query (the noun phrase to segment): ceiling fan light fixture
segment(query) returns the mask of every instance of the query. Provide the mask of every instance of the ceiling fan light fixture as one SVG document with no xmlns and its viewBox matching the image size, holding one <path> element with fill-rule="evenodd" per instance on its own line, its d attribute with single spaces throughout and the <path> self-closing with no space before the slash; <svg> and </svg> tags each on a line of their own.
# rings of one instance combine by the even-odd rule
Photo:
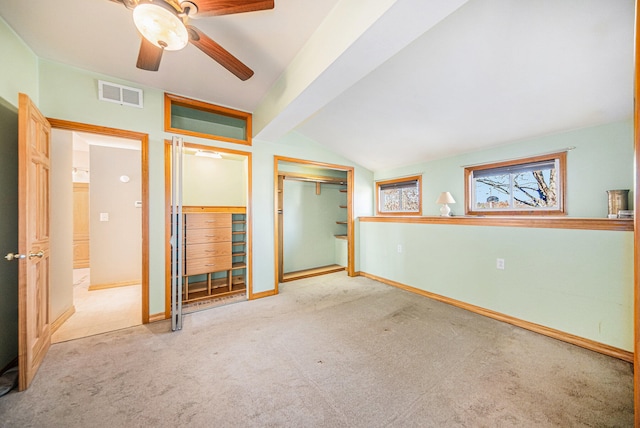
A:
<svg viewBox="0 0 640 428">
<path fill-rule="evenodd" d="M 189 38 L 186 26 L 171 6 L 167 5 L 163 2 L 149 3 L 139 3 L 133 11 L 133 20 L 139 32 L 151 43 L 166 50 L 179 50 L 183 48 L 188 44 Z"/>
</svg>

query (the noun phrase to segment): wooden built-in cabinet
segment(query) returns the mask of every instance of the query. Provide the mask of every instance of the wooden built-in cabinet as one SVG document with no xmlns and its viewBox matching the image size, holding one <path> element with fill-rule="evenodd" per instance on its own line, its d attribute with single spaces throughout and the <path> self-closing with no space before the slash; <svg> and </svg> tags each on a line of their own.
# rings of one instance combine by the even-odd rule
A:
<svg viewBox="0 0 640 428">
<path fill-rule="evenodd" d="M 184 240 L 183 273 L 184 277 L 183 286 L 183 299 L 185 303 L 246 292 L 246 213 L 220 212 L 189 212 L 184 214 Z"/>
</svg>

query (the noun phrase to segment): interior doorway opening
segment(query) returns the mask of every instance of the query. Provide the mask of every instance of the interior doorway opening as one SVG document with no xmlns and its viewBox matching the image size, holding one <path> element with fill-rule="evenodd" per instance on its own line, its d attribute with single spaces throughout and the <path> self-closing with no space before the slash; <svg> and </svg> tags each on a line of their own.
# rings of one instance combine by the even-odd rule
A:
<svg viewBox="0 0 640 428">
<path fill-rule="evenodd" d="M 280 283 L 308 277 L 346 270 L 350 276 L 354 276 L 353 218 L 352 210 L 353 180 L 353 168 L 351 167 L 275 156 L 274 160 L 276 207 L 275 220 L 276 262 L 276 292 Z"/>
<path fill-rule="evenodd" d="M 142 324 L 148 322 L 148 207 L 147 138 L 145 134 L 50 119 L 52 126 L 52 193 L 51 198 L 52 240 L 50 309 L 52 317 L 52 343 L 79 338 Z"/>
</svg>

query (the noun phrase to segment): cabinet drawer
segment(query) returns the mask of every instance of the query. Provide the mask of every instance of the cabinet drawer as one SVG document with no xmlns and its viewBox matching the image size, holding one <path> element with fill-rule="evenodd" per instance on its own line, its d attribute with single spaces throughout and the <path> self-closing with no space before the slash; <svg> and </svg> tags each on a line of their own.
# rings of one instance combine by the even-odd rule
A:
<svg viewBox="0 0 640 428">
<path fill-rule="evenodd" d="M 232 265 L 232 256 L 217 256 L 219 257 L 214 257 L 195 259 L 187 259 L 184 274 L 187 275 L 195 275 L 231 269 Z"/>
<path fill-rule="evenodd" d="M 231 213 L 190 213 L 185 215 L 185 227 L 187 230 L 194 229 L 213 228 L 226 227 L 231 227 L 232 222 Z"/>
<path fill-rule="evenodd" d="M 185 252 L 187 260 L 218 256 L 230 256 L 232 252 L 232 247 L 229 242 L 209 242 L 211 243 L 195 244 L 191 244 L 186 246 Z"/>
<path fill-rule="evenodd" d="M 232 234 L 231 227 L 226 228 L 200 229 L 187 230 L 185 239 L 187 246 L 194 244 L 198 244 L 218 242 L 230 242 Z"/>
</svg>

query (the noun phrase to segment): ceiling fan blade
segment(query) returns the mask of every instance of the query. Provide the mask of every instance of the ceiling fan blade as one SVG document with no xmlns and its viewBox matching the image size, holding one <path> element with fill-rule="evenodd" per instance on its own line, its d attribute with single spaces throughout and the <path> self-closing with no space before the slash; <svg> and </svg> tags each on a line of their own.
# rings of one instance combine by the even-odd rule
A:
<svg viewBox="0 0 640 428">
<path fill-rule="evenodd" d="M 234 56 L 213 40 L 196 28 L 192 26 L 187 26 L 189 33 L 189 41 L 195 46 L 228 70 L 240 79 L 244 81 L 250 78 L 255 73 Z"/>
<path fill-rule="evenodd" d="M 136 66 L 138 68 L 149 71 L 157 71 L 161 60 L 164 49 L 156 46 L 145 38 L 141 36 L 141 44 Z"/>
<path fill-rule="evenodd" d="M 109 0 L 115 3 L 119 3 L 122 4 L 129 9 L 133 9 L 138 4 L 139 0 Z"/>
<path fill-rule="evenodd" d="M 267 10 L 274 8 L 274 0 L 191 0 L 198 7 L 197 16 L 213 16 L 224 15 L 248 12 Z"/>
</svg>

